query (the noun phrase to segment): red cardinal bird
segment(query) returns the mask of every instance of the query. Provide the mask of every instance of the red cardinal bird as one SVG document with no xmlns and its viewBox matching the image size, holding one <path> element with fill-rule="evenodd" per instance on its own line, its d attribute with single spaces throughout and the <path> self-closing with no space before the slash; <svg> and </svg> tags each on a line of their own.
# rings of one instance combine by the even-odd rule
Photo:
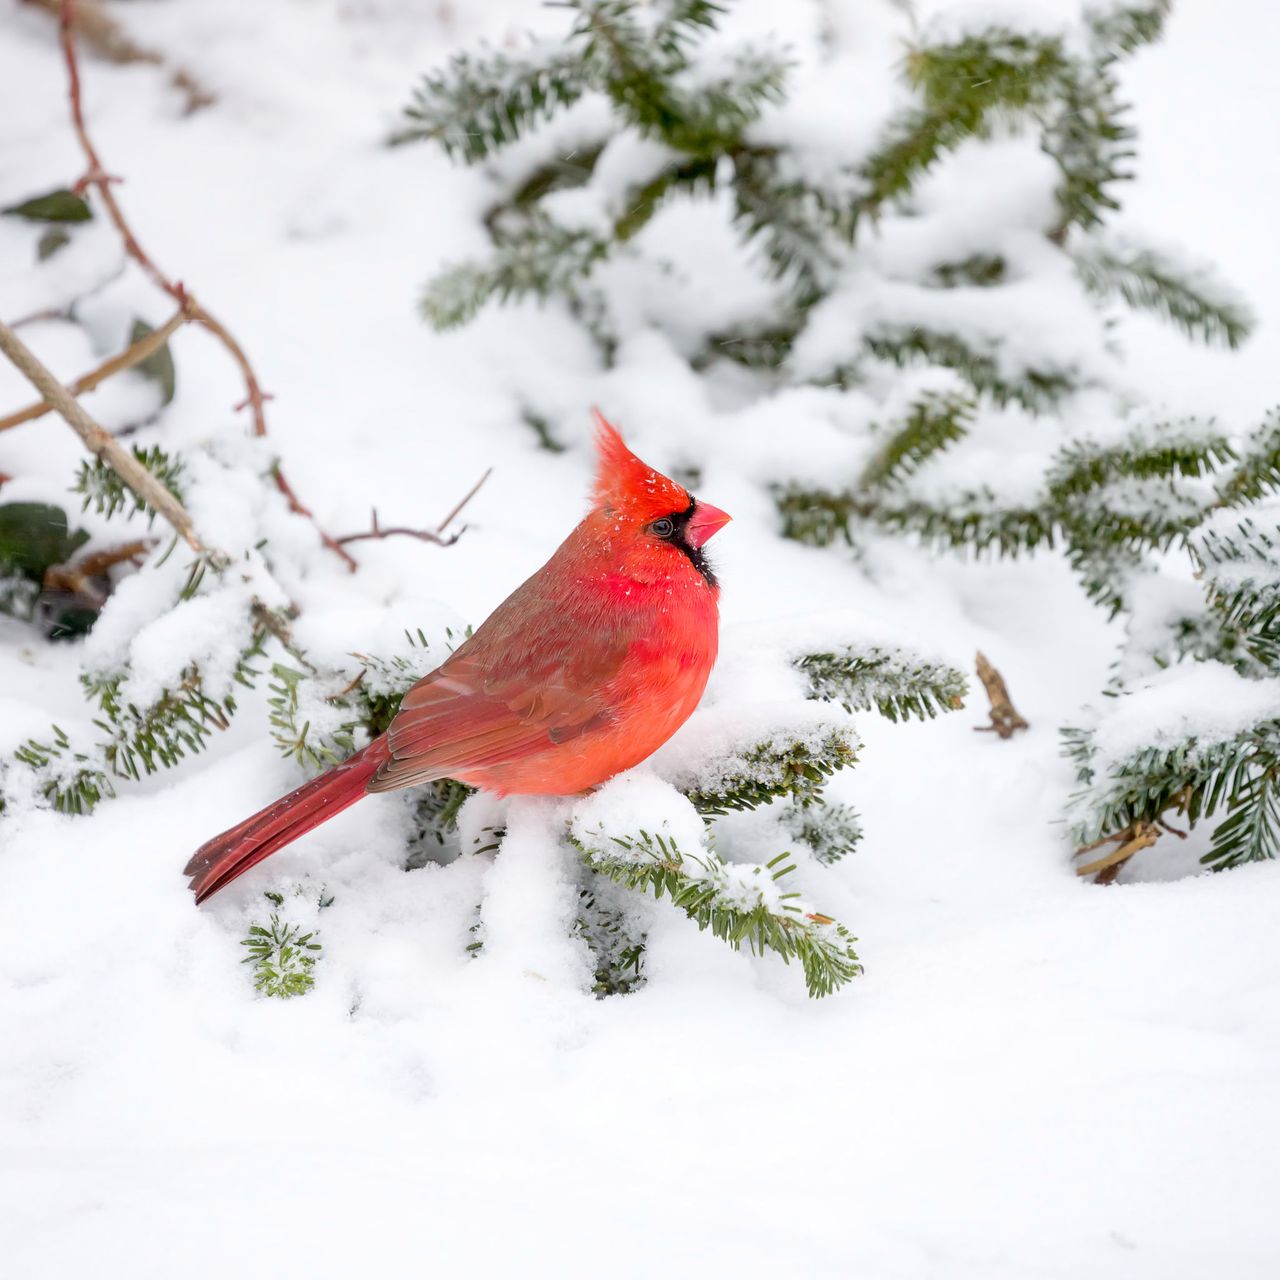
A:
<svg viewBox="0 0 1280 1280">
<path fill-rule="evenodd" d="M 448 777 L 501 794 L 571 795 L 588 789 L 649 757 L 689 717 L 699 701 L 718 654 L 718 585 L 702 547 L 731 517 L 646 465 L 627 448 L 617 431 L 597 413 L 598 472 L 592 509 L 543 567 L 512 593 L 457 651 L 409 690 L 387 732 L 343 762 L 203 845 L 184 868 L 199 903 L 265 858 L 372 792 L 387 791 Z"/>
</svg>

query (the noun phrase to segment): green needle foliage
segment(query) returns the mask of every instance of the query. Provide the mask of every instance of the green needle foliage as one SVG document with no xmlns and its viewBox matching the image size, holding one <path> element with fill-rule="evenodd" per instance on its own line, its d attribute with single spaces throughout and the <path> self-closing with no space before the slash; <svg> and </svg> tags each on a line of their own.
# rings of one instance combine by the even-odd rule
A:
<svg viewBox="0 0 1280 1280">
<path fill-rule="evenodd" d="M 252 689 L 260 670 L 253 664 L 264 655 L 267 636 L 282 625 L 261 609 L 250 619 L 249 638 L 239 649 L 228 681 L 218 690 L 210 690 L 198 662 L 185 667 L 178 681 L 141 707 L 128 697 L 128 671 L 86 672 L 80 676 L 84 695 L 93 710 L 98 737 L 91 745 L 76 744 L 56 725 L 49 741 L 30 739 L 15 754 L 15 759 L 38 772 L 40 793 L 58 812 L 89 814 L 102 799 L 115 796 L 117 781 L 137 781 L 162 769 L 170 769 L 203 750 L 214 733 L 226 729 L 238 706 L 237 689 Z"/>
<path fill-rule="evenodd" d="M 628 888 L 652 893 L 660 901 L 665 895 L 702 930 L 709 930 L 737 950 L 745 944 L 754 954 L 774 953 L 788 963 L 793 959 L 800 961 L 810 997 L 828 996 L 861 972 L 853 937 L 841 924 L 807 907 L 796 894 L 780 892 L 779 883 L 795 870 L 785 853 L 764 866 L 730 866 L 708 852 L 688 856 L 666 837 L 641 831 L 634 837 L 612 837 L 597 845 L 575 840 L 590 870 Z"/>
<path fill-rule="evenodd" d="M 277 912 L 273 912 L 267 925 L 253 923 L 241 945 L 248 950 L 241 963 L 253 965 L 253 983 L 255 989 L 261 996 L 284 999 L 304 995 L 315 986 L 314 968 L 323 951 L 317 930 L 303 931 L 302 926 L 285 922 Z M 279 904 L 281 895 L 269 895 Z"/>
<path fill-rule="evenodd" d="M 922 660 L 901 650 L 890 650 L 877 645 L 863 646 L 845 645 L 827 652 L 805 653 L 794 660 L 794 666 L 806 677 L 806 697 L 840 704 L 846 711 L 875 710 L 891 721 L 934 718 L 939 712 L 961 708 L 968 687 L 964 675 L 943 663 Z"/>
<path fill-rule="evenodd" d="M 1093 734 L 1077 729 L 1064 730 L 1065 749 L 1077 766 L 1078 779 L 1090 789 L 1080 796 L 1073 834 L 1082 844 L 1123 830 L 1140 821 L 1161 821 L 1168 815 L 1184 819 L 1191 827 L 1215 817 L 1211 848 L 1200 860 L 1215 871 L 1246 863 L 1274 859 L 1280 851 L 1280 719 L 1263 718 L 1226 741 L 1202 742 L 1194 735 L 1169 744 L 1143 748 L 1100 769 Z"/>
<path fill-rule="evenodd" d="M 121 512 L 145 512 L 149 523 L 153 522 L 157 513 L 127 487 L 116 473 L 99 459 L 81 462 L 79 474 L 72 490 L 82 496 L 82 510 L 92 506 L 97 513 L 109 517 Z M 133 450 L 135 458 L 144 467 L 181 502 L 183 498 L 181 483 L 184 467 L 182 460 L 172 457 L 158 446 L 144 448 L 134 445 Z"/>
<path fill-rule="evenodd" d="M 1074 762 L 1081 790 L 1072 803 L 1072 835 L 1084 845 L 1175 814 L 1192 826 L 1212 820 L 1211 848 L 1202 860 L 1215 870 L 1280 856 L 1280 722 L 1273 716 L 1280 686 L 1280 519 L 1272 496 L 1280 464 L 1280 432 L 1275 412 L 1240 447 L 1212 434 L 1152 446 L 1078 453 L 1060 475 L 1059 486 L 1079 496 L 1110 485 L 1147 481 L 1149 473 L 1197 482 L 1197 493 L 1180 507 L 1167 506 L 1164 528 L 1154 524 L 1144 532 L 1154 546 L 1175 546 L 1181 551 L 1199 589 L 1199 604 L 1136 617 L 1107 706 L 1090 722 L 1064 730 L 1065 750 Z M 1175 672 L 1178 662 L 1227 667 L 1242 682 L 1241 695 L 1257 701 L 1259 715 L 1228 734 L 1213 723 L 1216 707 L 1207 704 L 1196 710 L 1206 729 L 1195 730 L 1195 716 L 1168 723 L 1154 715 L 1150 730 L 1152 743 L 1114 758 L 1098 744 L 1110 718 L 1127 713 L 1127 698 L 1141 697 L 1143 684 L 1156 671 Z M 1155 569 L 1135 561 L 1127 571 L 1150 579 Z"/>
<path fill-rule="evenodd" d="M 636 928 L 627 910 L 623 890 L 606 877 L 587 872 L 592 883 L 579 891 L 579 906 L 572 933 L 586 942 L 594 961 L 592 992 L 599 998 L 629 994 L 643 985 L 645 980 L 643 966 L 646 947 L 645 934 Z"/>
<path fill-rule="evenodd" d="M 859 489 L 895 488 L 916 472 L 932 457 L 965 437 L 973 420 L 976 405 L 972 397 L 962 394 L 924 393 L 910 408 L 904 420 L 883 433 L 886 437 L 859 477 Z"/>
<path fill-rule="evenodd" d="M 805 804 L 818 800 L 828 779 L 838 771 L 853 764 L 856 758 L 855 740 L 851 730 L 819 727 L 816 732 L 802 728 L 779 730 L 772 738 L 745 746 L 740 752 L 708 761 L 700 772 L 700 781 L 680 788 L 705 817 L 721 816 L 732 811 L 748 811 L 782 798 L 794 798 Z"/>
<path fill-rule="evenodd" d="M 1082 284 L 1090 293 L 1105 299 L 1119 298 L 1135 310 L 1151 311 L 1182 330 L 1190 338 L 1224 345 L 1233 349 L 1239 346 L 1254 328 L 1255 318 L 1239 298 L 1223 290 L 1212 278 L 1189 271 L 1154 249 L 1088 242 L 1072 256 Z"/>
<path fill-rule="evenodd" d="M 637 235 L 667 202 L 725 189 L 734 225 L 780 293 L 766 313 L 714 335 L 690 359 L 699 370 L 726 359 L 768 376 L 770 386 L 799 379 L 842 391 L 946 374 L 957 386 L 919 391 L 900 417 L 873 427 L 871 452 L 841 480 L 821 488 L 780 479 L 774 490 L 784 535 L 826 546 L 877 528 L 971 554 L 1017 555 L 1062 545 L 1091 596 L 1112 612 L 1128 607 L 1128 588 L 1150 558 L 1180 544 L 1205 507 L 1192 471 L 1149 439 L 1127 464 L 1116 449 L 1093 465 L 1106 473 L 1063 480 L 1079 461 L 1070 445 L 1046 460 L 1041 488 L 1005 497 L 1000 477 L 949 488 L 934 481 L 951 459 L 978 445 L 994 413 L 1021 412 L 1034 418 L 1061 415 L 1083 394 L 1111 393 L 1118 417 L 1128 406 L 1077 358 L 1024 351 L 1018 341 L 1024 313 L 1014 308 L 1027 268 L 984 248 L 929 264 L 918 286 L 938 296 L 980 291 L 991 305 L 1010 298 L 1009 324 L 953 325 L 931 307 L 919 321 L 871 319 L 841 351 L 799 376 L 790 365 L 812 317 L 856 270 L 860 291 L 874 265 L 860 244 L 864 227 L 887 212 L 909 209 L 922 180 L 961 148 L 1028 133 L 1057 169 L 1056 208 L 1044 224 L 1041 262 L 1077 285 L 1077 300 L 1096 299 L 1099 345 L 1108 341 L 1103 303 L 1154 312 L 1193 338 L 1237 347 L 1253 326 L 1248 308 L 1202 270 L 1187 270 L 1167 253 L 1100 234 L 1130 176 L 1136 141 L 1119 88 L 1119 62 L 1160 36 L 1170 6 L 1163 0 L 1088 9 L 1075 31 L 1040 34 L 991 25 L 942 41 L 923 32 L 901 69 L 914 101 L 889 122 L 880 145 L 819 184 L 802 177 L 807 167 L 781 142 L 759 143 L 754 129 L 786 94 L 786 59 L 750 45 L 708 55 L 704 44 L 725 10 L 720 5 L 641 4 L 636 0 L 572 0 L 564 43 L 544 40 L 522 52 L 465 56 L 429 78 L 415 101 L 406 137 L 437 141 L 464 163 L 483 162 L 587 92 L 607 98 L 613 117 L 601 133 L 565 158 L 514 176 L 484 219 L 493 245 L 488 259 L 449 267 L 427 287 L 424 312 L 437 328 L 465 323 L 489 300 L 563 297 L 611 361 L 617 344 L 607 296 L 594 286 L 598 270 L 616 254 L 637 252 Z M 596 182 L 596 164 L 614 140 L 630 133 L 652 138 L 665 147 L 633 187 L 604 201 L 613 223 L 588 230 L 557 224 L 546 197 Z M 1204 424 L 1174 430 L 1173 450 L 1194 451 L 1199 430 L 1206 464 L 1222 465 L 1222 434 Z"/>
<path fill-rule="evenodd" d="M 823 798 L 819 804 L 796 801 L 781 816 L 782 828 L 796 841 L 808 847 L 816 861 L 827 866 L 839 861 L 854 851 L 863 834 L 859 817 L 852 807 Z"/>
</svg>

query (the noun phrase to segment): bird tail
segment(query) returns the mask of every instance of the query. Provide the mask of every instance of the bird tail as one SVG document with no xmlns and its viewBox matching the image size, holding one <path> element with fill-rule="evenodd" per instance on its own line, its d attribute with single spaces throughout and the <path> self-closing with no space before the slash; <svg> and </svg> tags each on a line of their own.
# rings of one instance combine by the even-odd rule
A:
<svg viewBox="0 0 1280 1280">
<path fill-rule="evenodd" d="M 275 852 L 325 822 L 363 797 L 370 780 L 390 754 L 385 735 L 329 770 L 287 794 L 259 812 L 200 846 L 184 868 L 198 904 Z"/>
</svg>

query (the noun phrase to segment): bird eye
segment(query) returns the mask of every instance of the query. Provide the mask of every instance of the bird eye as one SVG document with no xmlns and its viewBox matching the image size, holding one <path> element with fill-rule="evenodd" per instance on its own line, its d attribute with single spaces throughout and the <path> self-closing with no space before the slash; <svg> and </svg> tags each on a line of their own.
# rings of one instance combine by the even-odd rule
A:
<svg viewBox="0 0 1280 1280">
<path fill-rule="evenodd" d="M 661 518 L 651 523 L 649 527 L 651 532 L 656 536 L 660 538 L 667 538 L 671 536 L 674 531 L 674 522 L 668 518 Z"/>
</svg>

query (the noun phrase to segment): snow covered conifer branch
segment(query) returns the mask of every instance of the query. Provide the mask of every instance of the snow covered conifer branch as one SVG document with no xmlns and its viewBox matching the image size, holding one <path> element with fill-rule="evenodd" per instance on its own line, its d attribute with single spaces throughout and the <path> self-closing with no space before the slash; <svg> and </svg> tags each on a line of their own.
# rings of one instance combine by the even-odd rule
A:
<svg viewBox="0 0 1280 1280">
<path fill-rule="evenodd" d="M 737 949 L 745 944 L 754 954 L 774 953 L 788 963 L 796 958 L 802 966 L 809 994 L 815 998 L 830 994 L 863 971 L 854 950 L 855 938 L 839 923 L 809 907 L 795 894 L 783 892 L 780 883 L 793 869 L 784 853 L 762 867 L 723 863 L 709 853 L 686 855 L 663 837 L 640 832 L 638 838 L 612 837 L 606 846 L 581 846 L 589 868 L 628 888 L 649 891 L 659 900 L 665 895 L 696 924 Z"/>
</svg>

